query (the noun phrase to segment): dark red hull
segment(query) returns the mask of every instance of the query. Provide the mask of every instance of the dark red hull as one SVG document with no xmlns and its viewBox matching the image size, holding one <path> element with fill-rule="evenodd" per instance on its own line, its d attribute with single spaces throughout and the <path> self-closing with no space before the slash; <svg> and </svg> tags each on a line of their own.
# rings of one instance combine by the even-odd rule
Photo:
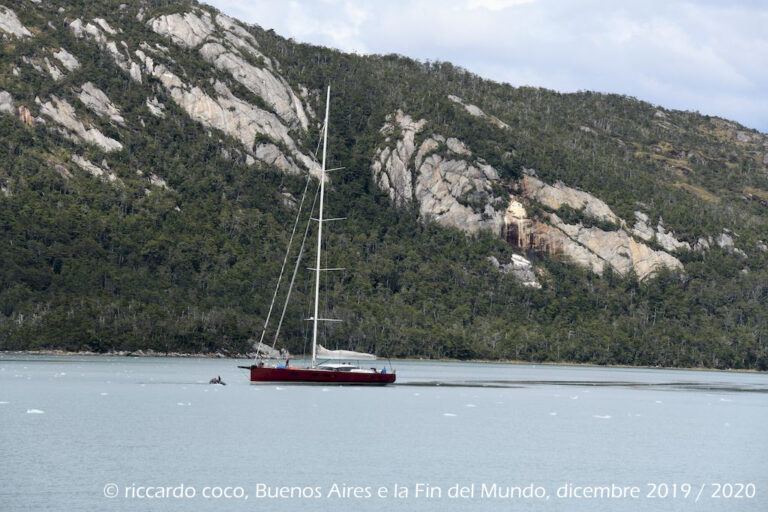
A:
<svg viewBox="0 0 768 512">
<path fill-rule="evenodd" d="M 383 385 L 394 383 L 396 379 L 395 373 L 372 373 L 326 370 L 307 368 L 283 368 L 259 367 L 254 365 L 249 367 L 245 366 L 240 367 L 250 370 L 250 382 L 255 383 L 275 382 L 280 383 L 315 383 L 357 385 Z"/>
</svg>

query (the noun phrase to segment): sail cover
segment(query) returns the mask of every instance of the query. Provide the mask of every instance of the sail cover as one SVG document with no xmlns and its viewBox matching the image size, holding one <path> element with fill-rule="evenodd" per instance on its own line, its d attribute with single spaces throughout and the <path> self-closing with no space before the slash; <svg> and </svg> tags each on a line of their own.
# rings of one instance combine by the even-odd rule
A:
<svg viewBox="0 0 768 512">
<path fill-rule="evenodd" d="M 318 344 L 316 350 L 317 359 L 328 359 L 351 360 L 375 360 L 376 356 L 373 354 L 359 352 L 346 350 L 329 350 Z"/>
</svg>

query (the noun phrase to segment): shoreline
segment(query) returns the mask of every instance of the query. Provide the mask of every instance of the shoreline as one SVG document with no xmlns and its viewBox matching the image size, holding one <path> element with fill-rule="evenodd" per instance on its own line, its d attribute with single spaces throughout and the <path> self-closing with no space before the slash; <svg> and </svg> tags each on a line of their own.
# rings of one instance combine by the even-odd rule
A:
<svg viewBox="0 0 768 512">
<path fill-rule="evenodd" d="M 768 372 L 755 369 L 729 369 L 702 367 L 650 366 L 646 365 L 608 364 L 585 363 L 562 361 L 558 362 L 546 361 L 542 362 L 518 360 L 508 360 L 470 359 L 464 360 L 445 358 L 400 358 L 393 361 L 402 361 L 448 363 L 472 363 L 522 365 L 560 366 L 623 369 L 674 370 L 697 371 L 706 371 L 730 373 L 749 373 L 768 374 Z M 151 350 L 97 352 L 87 351 L 71 351 L 59 349 L 40 349 L 38 350 L 0 350 L 0 357 L 7 355 L 91 356 L 118 357 L 159 357 L 182 358 L 221 359 L 254 359 L 257 354 L 251 353 L 226 354 L 221 352 L 209 353 L 158 352 Z M 304 359 L 304 356 L 292 355 L 290 359 Z M 381 358 L 382 362 L 390 358 Z"/>
</svg>

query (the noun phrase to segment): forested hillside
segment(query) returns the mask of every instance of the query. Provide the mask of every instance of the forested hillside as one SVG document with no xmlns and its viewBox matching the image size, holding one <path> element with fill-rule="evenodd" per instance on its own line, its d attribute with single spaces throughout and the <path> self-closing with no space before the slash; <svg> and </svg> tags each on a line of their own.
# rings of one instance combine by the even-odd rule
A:
<svg viewBox="0 0 768 512">
<path fill-rule="evenodd" d="M 726 120 L 667 109 L 624 96 L 586 92 L 571 94 L 491 82 L 444 62 L 419 62 L 399 56 L 361 56 L 299 43 L 192 2 L 41 2 L 0 0 L 0 350 L 55 348 L 98 351 L 152 349 L 159 351 L 245 353 L 259 339 L 308 174 L 315 174 L 325 86 L 332 85 L 328 168 L 345 167 L 330 176 L 326 215 L 348 219 L 329 225 L 325 266 L 346 268 L 323 277 L 324 316 L 345 320 L 325 327 L 322 344 L 394 357 L 483 358 L 699 367 L 768 369 L 768 136 Z M 302 354 L 309 340 L 311 261 L 303 261 L 278 345 Z M 306 200 L 311 205 L 318 181 L 312 177 Z M 286 272 L 291 273 L 296 242 Z M 272 342 L 274 323 L 265 338 Z"/>
</svg>

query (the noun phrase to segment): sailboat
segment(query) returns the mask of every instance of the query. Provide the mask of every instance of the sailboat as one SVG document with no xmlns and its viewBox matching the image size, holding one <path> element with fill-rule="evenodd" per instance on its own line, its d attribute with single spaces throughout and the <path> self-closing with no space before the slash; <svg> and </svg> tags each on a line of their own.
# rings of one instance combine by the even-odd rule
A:
<svg viewBox="0 0 768 512">
<path fill-rule="evenodd" d="M 396 375 L 395 371 L 371 367 L 365 368 L 348 361 L 375 360 L 376 355 L 346 350 L 329 350 L 318 344 L 318 321 L 333 321 L 319 317 L 319 302 L 320 272 L 327 269 L 321 269 L 322 236 L 327 145 L 329 119 L 330 85 L 327 92 L 323 138 L 323 147 L 319 197 L 319 214 L 317 220 L 318 229 L 315 270 L 314 314 L 311 319 L 313 323 L 312 354 L 310 365 L 305 367 L 289 366 L 287 359 L 284 365 L 267 366 L 261 359 L 255 364 L 239 367 L 250 370 L 250 383 L 276 382 L 283 383 L 312 383 L 370 385 L 384 385 L 396 382 Z M 259 349 L 263 345 L 259 342 Z"/>
</svg>

